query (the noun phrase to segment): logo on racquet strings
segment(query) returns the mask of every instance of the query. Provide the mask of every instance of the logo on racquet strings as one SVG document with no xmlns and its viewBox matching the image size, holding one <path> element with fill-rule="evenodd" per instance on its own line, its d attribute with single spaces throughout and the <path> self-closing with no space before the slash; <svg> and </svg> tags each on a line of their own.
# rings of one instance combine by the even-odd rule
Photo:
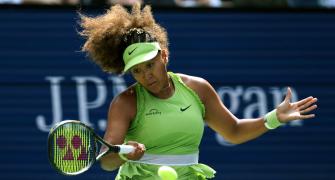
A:
<svg viewBox="0 0 335 180">
<path fill-rule="evenodd" d="M 70 160 L 68 161 L 75 160 L 88 160 L 88 155 L 87 150 L 88 152 L 87 145 L 89 144 L 85 143 L 85 138 L 83 138 L 79 135 L 75 134 L 73 135 L 67 135 L 69 136 L 59 135 L 56 139 L 56 145 L 60 152 L 59 156 L 60 155 L 62 160 Z"/>
</svg>

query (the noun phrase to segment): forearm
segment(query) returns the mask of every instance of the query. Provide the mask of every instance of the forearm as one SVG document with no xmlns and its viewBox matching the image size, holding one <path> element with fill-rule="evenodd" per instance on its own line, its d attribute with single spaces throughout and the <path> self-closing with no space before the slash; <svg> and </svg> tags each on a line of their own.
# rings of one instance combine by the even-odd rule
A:
<svg viewBox="0 0 335 180">
<path fill-rule="evenodd" d="M 110 153 L 100 159 L 100 162 L 101 168 L 107 171 L 112 171 L 120 167 L 125 161 L 120 158 L 118 154 L 114 153 Z"/>
<path fill-rule="evenodd" d="M 231 138 L 231 142 L 235 144 L 239 144 L 256 138 L 268 131 L 268 130 L 264 125 L 264 118 L 257 118 L 255 119 L 241 119 L 237 121 L 236 126 L 233 132 L 234 132 Z"/>
<path fill-rule="evenodd" d="M 127 145 L 134 146 L 128 154 L 124 154 L 110 153 L 106 155 L 102 158 L 101 157 L 100 162 L 102 169 L 103 169 L 107 171 L 112 171 L 118 168 L 124 163 L 129 160 L 135 161 L 140 159 L 144 154 L 145 150 L 145 145 L 134 141 L 129 141 L 128 140 Z M 106 150 L 106 147 L 103 147 L 101 151 L 102 152 Z"/>
</svg>

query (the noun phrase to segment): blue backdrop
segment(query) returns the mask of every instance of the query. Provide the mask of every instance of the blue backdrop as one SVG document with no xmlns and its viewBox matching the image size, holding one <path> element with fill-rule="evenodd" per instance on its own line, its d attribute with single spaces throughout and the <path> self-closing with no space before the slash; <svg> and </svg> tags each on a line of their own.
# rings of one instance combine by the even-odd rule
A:
<svg viewBox="0 0 335 180">
<path fill-rule="evenodd" d="M 287 86 L 293 87 L 293 100 L 301 99 L 312 94 L 319 99 L 316 119 L 304 121 L 296 121 L 244 144 L 233 146 L 206 127 L 200 151 L 200 161 L 209 165 L 217 170 L 216 180 L 335 180 L 335 123 L 332 117 L 333 111 L 331 105 L 335 99 L 335 33 L 335 13 L 279 11 L 273 12 L 252 12 L 224 10 L 196 10 L 178 11 L 163 9 L 153 9 L 158 22 L 168 29 L 170 40 L 170 70 L 203 77 L 213 85 L 226 105 L 239 118 L 258 117 L 273 109 L 283 98 Z M 74 9 L 11 8 L 1 8 L 0 13 L 0 138 L 1 145 L 0 154 L 0 167 L 1 179 L 94 179 L 113 179 L 116 172 L 104 172 L 97 163 L 87 172 L 76 177 L 63 176 L 54 171 L 48 163 L 47 154 L 47 137 L 50 126 L 62 119 L 79 119 L 92 125 L 99 134 L 103 136 L 103 130 L 106 124 L 106 114 L 110 100 L 133 81 L 130 76 L 121 77 L 102 73 L 99 68 L 88 60 L 80 51 L 83 40 L 77 35 L 78 17 Z M 105 11 L 96 9 L 85 12 L 90 15 L 100 14 Z"/>
</svg>

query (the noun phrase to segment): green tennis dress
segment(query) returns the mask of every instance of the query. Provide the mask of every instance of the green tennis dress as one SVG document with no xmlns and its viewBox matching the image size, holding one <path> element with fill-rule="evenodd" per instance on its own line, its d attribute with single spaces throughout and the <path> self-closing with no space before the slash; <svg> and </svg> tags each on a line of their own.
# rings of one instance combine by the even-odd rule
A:
<svg viewBox="0 0 335 180">
<path fill-rule="evenodd" d="M 214 177 L 215 171 L 210 167 L 206 165 L 198 163 L 199 145 L 203 135 L 204 127 L 204 122 L 203 118 L 205 113 L 205 108 L 197 94 L 193 90 L 186 86 L 178 75 L 171 72 L 168 73 L 174 83 L 175 91 L 173 95 L 167 99 L 161 99 L 156 97 L 151 94 L 142 86 L 139 83 L 135 86 L 137 98 L 137 114 L 130 127 L 127 133 L 125 141 L 136 141 L 146 145 L 146 151 L 143 157 L 137 161 L 128 161 L 120 167 L 116 180 L 159 180 L 157 173 L 158 168 L 163 165 L 167 165 L 173 167 L 176 171 L 178 175 L 178 180 L 202 180 Z"/>
</svg>

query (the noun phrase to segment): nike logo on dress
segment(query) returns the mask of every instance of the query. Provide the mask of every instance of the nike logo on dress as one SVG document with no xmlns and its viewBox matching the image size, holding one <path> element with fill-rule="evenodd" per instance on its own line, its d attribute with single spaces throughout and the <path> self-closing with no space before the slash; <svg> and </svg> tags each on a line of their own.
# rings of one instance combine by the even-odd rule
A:
<svg viewBox="0 0 335 180">
<path fill-rule="evenodd" d="M 128 52 L 128 55 L 131 55 L 137 48 L 136 46 L 133 50 Z"/>
<path fill-rule="evenodd" d="M 190 105 L 185 108 L 180 108 L 180 112 L 181 110 L 182 112 L 186 110 L 190 107 L 192 106 Z"/>
</svg>

